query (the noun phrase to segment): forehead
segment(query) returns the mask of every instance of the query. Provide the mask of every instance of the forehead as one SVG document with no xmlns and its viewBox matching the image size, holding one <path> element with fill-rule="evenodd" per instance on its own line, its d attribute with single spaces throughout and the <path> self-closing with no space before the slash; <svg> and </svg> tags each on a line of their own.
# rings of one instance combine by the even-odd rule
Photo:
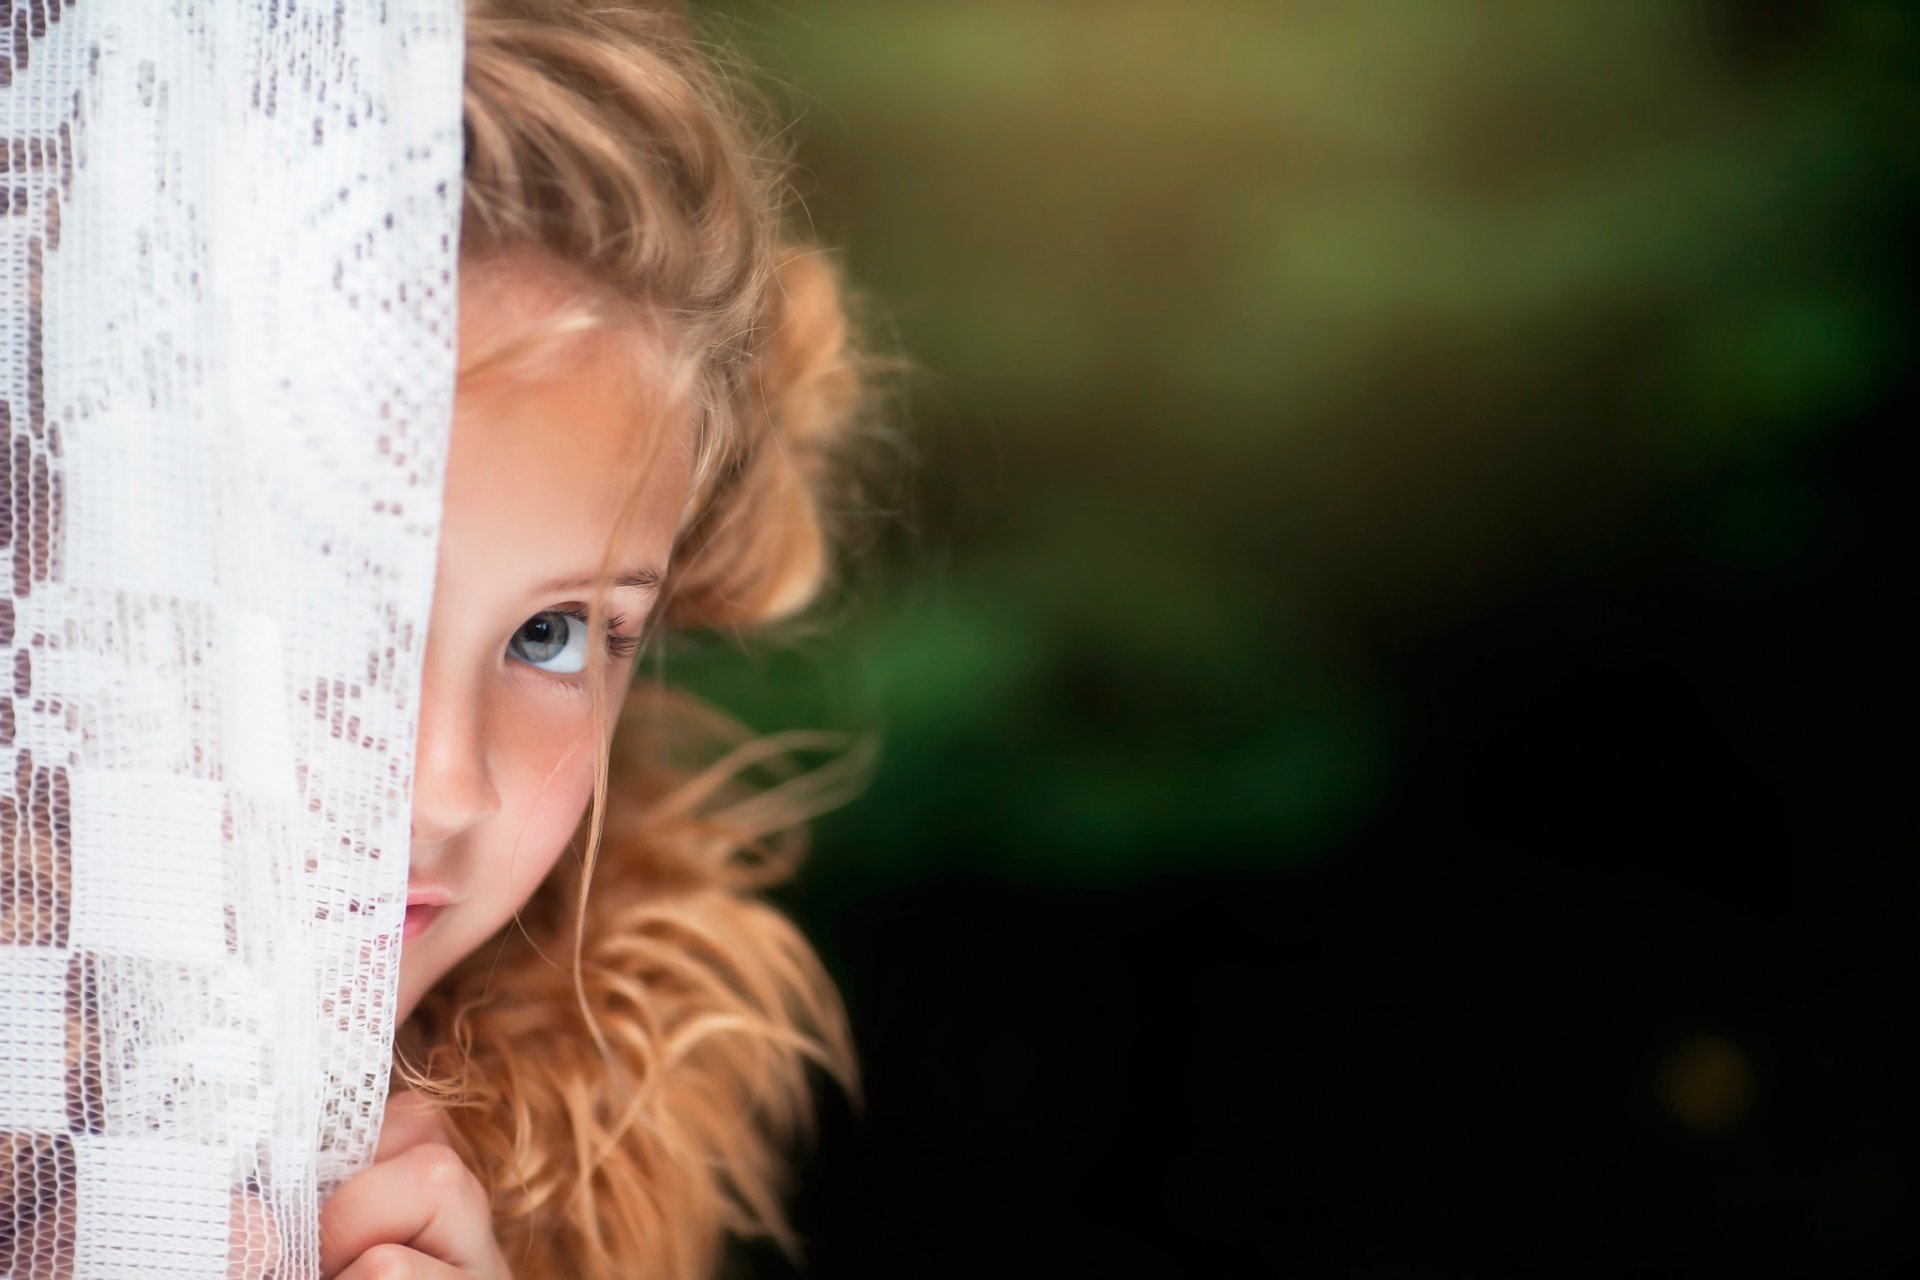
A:
<svg viewBox="0 0 1920 1280">
<path fill-rule="evenodd" d="M 462 270 L 459 338 L 462 375 L 457 388 L 446 492 L 446 532 L 490 544 L 510 536 L 526 540 L 535 527 L 550 551 L 578 558 L 604 546 L 630 503 L 637 507 L 629 527 L 645 541 L 670 540 L 682 514 L 691 467 L 691 433 L 657 381 L 647 376 L 649 337 L 639 326 L 593 323 L 564 278 L 525 263 L 492 263 L 478 270 Z"/>
<path fill-rule="evenodd" d="M 636 365 L 655 344 L 639 313 L 620 307 L 609 294 L 573 269 L 537 249 L 522 249 L 462 260 L 459 283 L 459 367 L 461 384 L 486 383 L 511 375 L 538 377 L 552 371 L 553 366 L 624 351 Z"/>
</svg>

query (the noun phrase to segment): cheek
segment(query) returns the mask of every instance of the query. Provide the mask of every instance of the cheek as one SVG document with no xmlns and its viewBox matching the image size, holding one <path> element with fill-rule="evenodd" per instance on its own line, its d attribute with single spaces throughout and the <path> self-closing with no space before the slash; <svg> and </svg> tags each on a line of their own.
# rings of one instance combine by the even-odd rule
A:
<svg viewBox="0 0 1920 1280">
<path fill-rule="evenodd" d="M 542 727 L 525 726 L 508 748 L 494 757 L 503 800 L 496 856 L 502 863 L 492 869 L 513 909 L 523 904 L 554 865 L 577 826 L 591 798 L 595 763 L 594 736 L 590 723 L 582 723 L 583 717 L 552 717 L 553 723 Z"/>
</svg>

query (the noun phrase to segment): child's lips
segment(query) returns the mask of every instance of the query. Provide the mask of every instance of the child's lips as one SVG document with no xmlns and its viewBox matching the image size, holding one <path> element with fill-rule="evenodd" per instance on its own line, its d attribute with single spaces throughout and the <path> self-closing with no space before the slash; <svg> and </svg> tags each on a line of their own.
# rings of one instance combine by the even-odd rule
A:
<svg viewBox="0 0 1920 1280">
<path fill-rule="evenodd" d="M 411 941 L 426 929 L 443 909 L 445 904 L 421 902 L 410 902 L 406 908 L 402 939 L 403 944 Z"/>
</svg>

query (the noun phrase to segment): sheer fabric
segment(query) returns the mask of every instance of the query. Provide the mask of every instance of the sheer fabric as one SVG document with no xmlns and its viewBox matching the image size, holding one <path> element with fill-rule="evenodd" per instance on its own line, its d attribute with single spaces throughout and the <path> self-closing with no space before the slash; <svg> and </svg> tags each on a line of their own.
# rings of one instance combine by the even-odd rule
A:
<svg viewBox="0 0 1920 1280">
<path fill-rule="evenodd" d="M 460 150 L 461 13 L 455 0 L 0 0 L 0 757 L 0 1277 L 314 1276 L 318 1198 L 369 1159 L 386 1091 L 406 868 L 417 691 L 430 600 L 452 384 Z"/>
</svg>

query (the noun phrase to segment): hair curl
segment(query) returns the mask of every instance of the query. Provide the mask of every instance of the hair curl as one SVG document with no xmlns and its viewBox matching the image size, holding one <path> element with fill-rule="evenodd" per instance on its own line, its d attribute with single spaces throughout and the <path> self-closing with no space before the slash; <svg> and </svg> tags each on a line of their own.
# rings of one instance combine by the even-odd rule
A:
<svg viewBox="0 0 1920 1280">
<path fill-rule="evenodd" d="M 797 929 L 755 893 L 787 875 L 801 848 L 801 823 L 843 795 L 856 762 L 800 773 L 788 753 L 820 744 L 799 735 L 756 740 L 692 699 L 645 681 L 629 693 L 611 753 L 601 759 L 579 861 L 564 860 L 500 939 L 478 949 L 431 991 L 402 1032 L 399 1077 L 441 1103 L 456 1146 L 492 1192 L 496 1228 L 512 1262 L 528 1275 L 701 1277 L 714 1271 L 727 1233 L 795 1243 L 783 1213 L 784 1150 L 811 1122 L 810 1064 L 855 1087 L 846 1017 L 828 975 Z M 665 626 L 733 631 L 797 614 L 827 585 L 837 535 L 830 508 L 865 385 L 836 276 L 820 252 L 785 234 L 783 166 L 684 17 L 671 6 L 586 0 L 468 0 L 463 274 L 530 254 L 564 274 L 572 293 L 554 328 L 632 331 L 695 421 L 696 482 L 661 597 Z"/>
</svg>

